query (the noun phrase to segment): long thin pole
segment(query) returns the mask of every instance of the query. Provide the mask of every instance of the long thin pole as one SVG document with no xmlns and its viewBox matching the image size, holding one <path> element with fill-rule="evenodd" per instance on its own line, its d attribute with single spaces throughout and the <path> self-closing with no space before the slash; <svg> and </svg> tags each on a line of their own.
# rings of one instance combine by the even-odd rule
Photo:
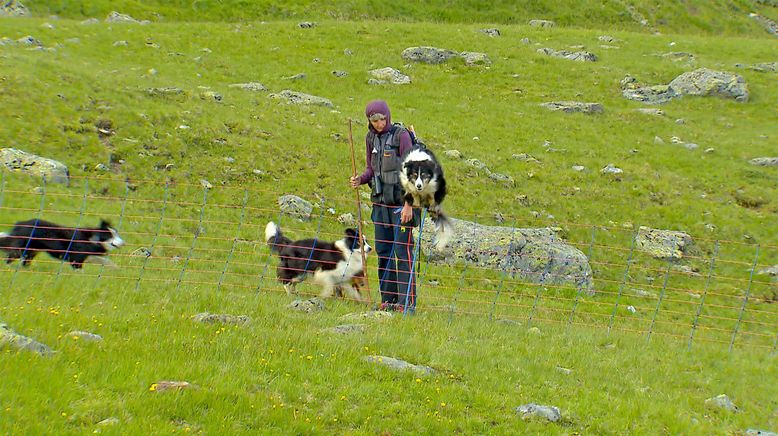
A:
<svg viewBox="0 0 778 436">
<path fill-rule="evenodd" d="M 367 266 L 364 249 L 364 236 L 362 223 L 361 202 L 359 189 L 354 190 L 356 198 L 357 214 L 360 249 L 362 260 L 363 269 L 362 273 L 367 290 L 368 302 L 372 301 L 369 282 L 366 270 Z M 355 155 L 352 128 L 352 118 L 348 119 L 349 140 L 352 171 L 352 177 L 357 177 Z"/>
</svg>

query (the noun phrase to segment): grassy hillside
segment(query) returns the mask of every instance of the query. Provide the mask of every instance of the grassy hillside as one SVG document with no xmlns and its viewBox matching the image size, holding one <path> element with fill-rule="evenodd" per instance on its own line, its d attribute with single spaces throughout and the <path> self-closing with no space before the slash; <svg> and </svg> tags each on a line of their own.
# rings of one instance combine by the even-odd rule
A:
<svg viewBox="0 0 778 436">
<path fill-rule="evenodd" d="M 423 22 L 437 9 L 412 10 L 409 21 L 336 21 L 308 15 L 267 22 L 218 14 L 230 8 L 197 8 L 206 1 L 167 11 L 146 2 L 77 10 L 70 4 L 29 4 L 37 14 L 58 13 L 62 18 L 0 19 L 0 36 L 14 41 L 31 34 L 44 49 L 14 43 L 0 44 L 0 144 L 64 161 L 74 177 L 70 186 L 53 185 L 6 170 L 1 174 L 0 217 L 3 232 L 16 220 L 40 215 L 70 225 L 90 225 L 105 216 L 118 225 L 129 244 L 114 256 L 118 271 L 89 265 L 81 273 L 41 256 L 29 270 L 14 264 L 0 268 L 0 319 L 19 332 L 42 341 L 59 351 L 47 359 L 6 348 L 0 359 L 6 382 L 0 385 L 0 431 L 9 433 L 160 432 L 399 433 L 728 433 L 778 428 L 775 354 L 775 280 L 751 273 L 778 263 L 777 168 L 752 166 L 750 158 L 777 156 L 778 124 L 776 74 L 736 66 L 776 61 L 774 38 L 737 19 L 701 31 L 652 35 L 627 23 L 611 5 L 578 28 L 536 29 L 522 24 L 499 24 L 502 37 L 490 38 L 463 17 L 439 17 L 457 24 Z M 347 120 L 352 118 L 358 151 L 365 131 L 363 105 L 372 98 L 387 98 L 396 120 L 411 124 L 441 157 L 452 189 L 444 207 L 455 218 L 514 227 L 557 227 L 567 242 L 586 252 L 595 271 L 596 297 L 580 297 L 573 289 L 524 283 L 494 270 L 424 264 L 418 316 L 377 322 L 341 318 L 365 308 L 352 302 L 330 301 L 322 314 L 302 315 L 284 308 L 291 300 L 273 279 L 274 264 L 260 236 L 267 220 L 278 220 L 294 236 L 317 234 L 332 240 L 342 231 L 336 216 L 357 209 L 346 181 L 351 172 Z M 642 104 L 622 98 L 619 82 L 628 74 L 647 84 L 666 84 L 681 73 L 700 67 L 736 72 L 749 84 L 750 101 L 686 97 L 661 106 L 665 116 L 639 114 Z M 689 232 L 701 249 L 680 274 L 673 264 L 630 252 L 630 239 L 638 225 Z M 403 48 L 421 45 L 488 53 L 492 66 L 468 67 L 457 59 L 441 65 L 409 64 L 400 58 Z M 436 368 L 432 377 L 392 372 L 362 360 L 377 353 Z M 294 193 L 316 204 L 312 221 L 302 223 L 279 214 L 276 198 Z M 531 402 L 558 406 L 564 414 L 560 424 L 521 420 L 514 408 Z M 552 113 L 538 104 L 558 100 L 601 102 L 605 109 L 600 115 Z M 101 16 L 110 8 L 154 21 L 150 25 L 81 24 L 83 17 Z M 287 104 L 269 95 L 288 89 L 329 98 L 335 108 Z M 411 85 L 368 85 L 369 69 L 394 67 L 413 77 Z M 600 57 L 597 63 L 578 63 L 540 55 L 537 48 L 580 50 L 579 45 Z M 204 311 L 250 316 L 247 325 L 199 324 L 190 317 Z M 442 153 L 453 149 L 516 181 L 509 185 L 489 179 L 485 171 Z M 741 410 L 734 414 L 706 406 L 705 399 L 726 393 Z M 170 393 L 155 390 L 162 380 L 185 380 L 198 387 Z M 362 334 L 336 335 L 327 329 L 343 323 L 364 323 Z M 104 342 L 88 343 L 68 334 L 75 329 L 102 334 Z M 245 91 L 229 84 L 261 81 L 268 91 Z M 599 174 L 608 163 L 625 170 L 620 178 Z M 693 60 L 673 61 L 668 52 L 691 52 Z M 746 3 L 713 2 L 711 8 L 758 6 Z M 675 136 L 701 147 L 689 150 L 671 140 Z M 308 30 L 296 25 L 305 17 L 319 22 Z M 727 38 L 704 36 L 707 31 L 741 35 Z M 97 426 L 106 418 L 118 418 L 114 427 Z M 703 319 L 697 332 L 691 329 L 700 311 Z M 151 248 L 153 257 L 139 255 L 140 248 Z M 525 152 L 540 162 L 516 159 Z"/>
<path fill-rule="evenodd" d="M 138 19 L 156 22 L 185 21 L 208 21 L 305 20 L 386 20 L 410 22 L 525 24 L 531 19 L 554 20 L 558 26 L 671 33 L 702 33 L 711 35 L 760 34 L 765 31 L 747 16 L 753 11 L 776 20 L 777 16 L 775 5 L 769 2 L 749 0 L 734 0 L 703 2 L 659 1 L 587 0 L 581 1 L 565 0 L 552 2 L 532 1 L 460 1 L 456 2 L 433 0 L 422 3 L 405 0 L 379 5 L 366 0 L 342 1 L 300 1 L 280 3 L 267 0 L 247 2 L 235 0 L 167 1 L 101 1 L 86 2 L 50 1 L 29 2 L 30 9 L 38 16 L 56 15 L 66 18 L 103 18 L 113 11 L 129 14 Z"/>
</svg>

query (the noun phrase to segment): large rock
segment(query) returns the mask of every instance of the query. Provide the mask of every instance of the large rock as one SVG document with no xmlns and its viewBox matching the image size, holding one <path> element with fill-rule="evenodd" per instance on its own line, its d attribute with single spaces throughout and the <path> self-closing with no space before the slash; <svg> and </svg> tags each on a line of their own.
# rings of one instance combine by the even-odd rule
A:
<svg viewBox="0 0 778 436">
<path fill-rule="evenodd" d="M 778 166 L 778 157 L 758 157 L 760 158 L 755 158 L 750 160 L 751 165 L 764 166 Z"/>
<path fill-rule="evenodd" d="M 372 355 L 370 356 L 365 356 L 365 360 L 369 362 L 383 365 L 395 370 L 406 371 L 411 371 L 421 375 L 431 375 L 437 372 L 430 366 L 413 364 L 403 360 L 387 356 Z"/>
<path fill-rule="evenodd" d="M 581 251 L 559 239 L 551 228 L 538 228 L 534 229 L 488 226 L 449 217 L 455 235 L 444 249 L 438 250 L 433 249 L 434 225 L 428 218 L 425 222 L 421 240 L 422 249 L 428 254 L 430 261 L 448 264 L 460 262 L 471 262 L 479 266 L 506 272 L 510 275 L 534 283 L 542 282 L 548 284 L 572 285 L 589 295 L 594 295 L 592 271 L 587 258 Z"/>
<path fill-rule="evenodd" d="M 478 52 L 472 52 L 466 51 L 459 54 L 464 61 L 466 66 L 477 66 L 479 65 L 490 66 L 492 63 L 490 59 L 486 53 Z"/>
<path fill-rule="evenodd" d="M 309 202 L 295 195 L 284 195 L 278 198 L 278 203 L 282 213 L 299 219 L 305 221 L 310 220 L 313 209 L 313 205 Z"/>
<path fill-rule="evenodd" d="M 438 64 L 443 63 L 459 55 L 460 54 L 452 50 L 426 46 L 421 47 L 410 47 L 405 49 L 401 54 L 402 59 L 413 62 L 419 62 L 431 64 Z"/>
<path fill-rule="evenodd" d="M 334 104 L 328 99 L 291 90 L 283 90 L 277 94 L 270 94 L 269 97 L 275 99 L 285 99 L 290 104 L 298 104 L 322 106 L 330 108 L 334 108 Z"/>
<path fill-rule="evenodd" d="M 681 74 L 667 85 L 640 85 L 635 78 L 628 75 L 621 81 L 622 93 L 625 98 L 651 104 L 662 104 L 675 98 L 679 98 L 686 95 L 707 96 L 717 96 L 727 98 L 732 98 L 740 102 L 748 102 L 749 94 L 746 82 L 741 75 L 702 68 Z"/>
<path fill-rule="evenodd" d="M 0 17 L 7 16 L 29 16 L 29 10 L 20 1 L 16 0 L 7 0 L 0 3 Z"/>
<path fill-rule="evenodd" d="M 581 112 L 588 114 L 602 113 L 605 111 L 601 103 L 593 103 L 569 101 L 560 101 L 558 102 L 548 102 L 540 104 L 540 106 L 553 111 L 561 111 L 567 113 Z"/>
<path fill-rule="evenodd" d="M 738 101 L 743 102 L 748 101 L 749 95 L 747 86 L 742 76 L 736 74 L 711 70 L 703 68 L 689 72 L 683 73 L 672 81 L 669 85 L 674 91 L 680 95 L 715 96 L 719 96 L 727 98 L 733 98 Z"/>
<path fill-rule="evenodd" d="M 391 67 L 385 67 L 383 68 L 370 70 L 369 74 L 375 79 L 374 83 L 381 84 L 389 83 L 398 85 L 411 83 L 411 78 L 400 71 Z"/>
<path fill-rule="evenodd" d="M 39 156 L 20 150 L 13 148 L 2 148 L 0 151 L 0 164 L 4 165 L 12 171 L 16 171 L 39 177 L 45 177 L 46 181 L 50 183 L 54 183 L 69 184 L 69 171 L 66 165 L 57 161 Z"/>
<path fill-rule="evenodd" d="M 147 24 L 150 22 L 146 20 L 140 21 L 135 19 L 129 15 L 120 13 L 116 11 L 112 11 L 106 18 L 105 21 L 111 23 L 120 23 L 143 24 Z"/>
<path fill-rule="evenodd" d="M 28 337 L 19 334 L 10 329 L 6 324 L 0 323 L 0 349 L 8 346 L 22 350 L 31 351 L 43 355 L 48 355 L 54 352 L 52 349 L 46 345 Z"/>
<path fill-rule="evenodd" d="M 692 237 L 686 233 L 677 231 L 654 229 L 642 226 L 638 230 L 635 243 L 638 250 L 645 252 L 656 258 L 662 259 L 677 260 L 690 253 L 694 246 Z"/>
<path fill-rule="evenodd" d="M 750 13 L 749 16 L 760 24 L 769 33 L 775 36 L 778 36 L 778 26 L 775 21 L 765 16 L 755 13 Z"/>
<path fill-rule="evenodd" d="M 533 27 L 552 28 L 555 26 L 555 22 L 550 20 L 538 19 L 533 19 L 528 22 L 529 25 Z"/>
<path fill-rule="evenodd" d="M 584 51 L 577 52 L 573 52 L 566 50 L 560 50 L 558 51 L 551 48 L 541 48 L 537 50 L 538 53 L 560 58 L 576 61 L 587 62 L 596 62 L 598 59 L 596 55 L 590 52 Z"/>
</svg>

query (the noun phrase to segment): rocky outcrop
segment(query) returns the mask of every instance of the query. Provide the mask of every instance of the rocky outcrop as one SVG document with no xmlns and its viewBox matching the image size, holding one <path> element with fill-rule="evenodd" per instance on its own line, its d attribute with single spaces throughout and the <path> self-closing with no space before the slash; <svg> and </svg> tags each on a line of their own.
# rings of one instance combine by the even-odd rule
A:
<svg viewBox="0 0 778 436">
<path fill-rule="evenodd" d="M 10 170 L 24 173 L 38 177 L 45 177 L 46 182 L 52 183 L 69 184 L 69 171 L 66 165 L 58 161 L 42 157 L 13 148 L 2 148 L 0 151 L 0 163 Z"/>
<path fill-rule="evenodd" d="M 661 104 L 675 98 L 679 98 L 686 95 L 705 96 L 715 96 L 734 99 L 740 102 L 748 102 L 749 94 L 748 87 L 741 75 L 702 68 L 681 74 L 667 85 L 642 85 L 633 77 L 628 75 L 621 81 L 622 93 L 625 98 L 651 104 Z"/>
<path fill-rule="evenodd" d="M 555 26 L 555 22 L 554 21 L 539 19 L 533 19 L 528 22 L 529 25 L 533 27 L 549 28 L 553 28 Z"/>
<path fill-rule="evenodd" d="M 748 101 L 749 93 L 745 81 L 742 76 L 730 73 L 701 68 L 690 72 L 683 73 L 672 81 L 668 86 L 678 94 L 683 95 L 710 96 L 718 96 L 726 98 L 732 98 L 737 101 L 744 102 Z"/>
<path fill-rule="evenodd" d="M 278 198 L 278 202 L 281 212 L 286 215 L 305 221 L 310 220 L 313 209 L 313 205 L 309 202 L 295 195 L 284 195 Z"/>
<path fill-rule="evenodd" d="M 406 61 L 417 62 L 432 64 L 440 64 L 458 56 L 457 52 L 452 50 L 426 46 L 422 46 L 420 47 L 410 47 L 405 49 L 401 54 L 402 59 Z"/>
<path fill-rule="evenodd" d="M 601 103 L 589 103 L 569 101 L 560 101 L 558 102 L 549 102 L 540 104 L 540 106 L 553 111 L 560 111 L 570 113 L 579 112 L 589 114 L 603 113 L 605 111 Z"/>
<path fill-rule="evenodd" d="M 446 264 L 470 262 L 478 266 L 503 271 L 511 276 L 534 283 L 570 285 L 590 295 L 594 294 L 591 267 L 586 256 L 579 250 L 561 240 L 552 228 L 519 228 L 488 226 L 449 217 L 455 235 L 444 249 L 438 250 L 433 249 L 434 225 L 429 218 L 425 221 L 421 239 L 421 246 L 431 262 Z"/>
<path fill-rule="evenodd" d="M 775 36 L 778 36 L 778 26 L 775 21 L 774 21 L 769 18 L 756 13 L 749 13 L 749 17 L 756 21 L 769 33 Z"/>
<path fill-rule="evenodd" d="M 635 242 L 636 249 L 649 254 L 655 258 L 673 260 L 678 260 L 689 254 L 694 246 L 692 237 L 688 234 L 683 232 L 677 231 L 654 229 L 643 226 L 641 226 L 638 231 Z"/>
<path fill-rule="evenodd" d="M 135 19 L 129 15 L 120 13 L 116 11 L 113 11 L 106 17 L 105 22 L 112 23 L 117 23 L 140 24 L 147 24 L 150 22 L 146 20 L 140 21 Z"/>
<path fill-rule="evenodd" d="M 372 78 L 369 82 L 371 84 L 395 84 L 402 85 L 411 83 L 411 78 L 398 70 L 391 67 L 386 67 L 378 69 L 370 70 L 369 73 Z"/>
<path fill-rule="evenodd" d="M 469 66 L 484 65 L 491 65 L 491 61 L 487 54 L 479 52 L 468 52 L 470 51 L 457 52 L 453 50 L 427 46 L 411 47 L 407 48 L 401 53 L 401 57 L 406 61 L 411 62 L 417 62 L 431 64 L 440 64 L 449 61 L 450 59 L 459 57 L 464 60 L 465 64 Z"/>
<path fill-rule="evenodd" d="M 7 346 L 21 350 L 30 351 L 43 355 L 48 355 L 54 352 L 52 349 L 46 345 L 28 337 L 18 334 L 5 324 L 0 323 L 0 349 L 1 349 Z"/>
<path fill-rule="evenodd" d="M 584 62 L 597 62 L 597 56 L 594 54 L 586 51 L 574 52 L 563 50 L 558 51 L 551 48 L 541 48 L 537 50 L 538 53 L 569 60 Z"/>
<path fill-rule="evenodd" d="M 216 314 L 207 312 L 195 314 L 192 318 L 195 322 L 208 323 L 231 324 L 235 324 L 240 325 L 248 323 L 250 319 L 247 315 Z"/>
<path fill-rule="evenodd" d="M 760 158 L 755 158 L 750 160 L 751 165 L 762 166 L 778 166 L 778 157 L 758 157 Z"/>
<path fill-rule="evenodd" d="M 0 17 L 6 16 L 17 17 L 25 16 L 29 16 L 29 11 L 26 6 L 17 0 L 7 0 L 0 3 Z"/>
<path fill-rule="evenodd" d="M 322 106 L 330 108 L 334 108 L 334 104 L 329 100 L 325 98 L 289 90 L 284 90 L 277 94 L 270 94 L 269 97 L 275 99 L 284 99 L 290 104 L 298 104 Z"/>
</svg>

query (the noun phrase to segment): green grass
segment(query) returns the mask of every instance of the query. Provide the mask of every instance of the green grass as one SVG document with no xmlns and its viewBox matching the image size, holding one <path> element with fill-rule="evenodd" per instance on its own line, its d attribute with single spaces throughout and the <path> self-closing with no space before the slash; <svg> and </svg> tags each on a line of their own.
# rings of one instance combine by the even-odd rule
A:
<svg viewBox="0 0 778 436">
<path fill-rule="evenodd" d="M 148 25 L 80 25 L 84 16 L 102 16 L 109 4 L 79 11 L 49 3 L 47 9 L 63 19 L 1 19 L 0 37 L 36 36 L 53 52 L 0 45 L 0 144 L 64 161 L 74 177 L 70 187 L 47 185 L 18 174 L 3 172 L 0 217 L 4 232 L 14 221 L 35 216 L 73 225 L 91 225 L 104 216 L 119 225 L 129 244 L 113 257 L 121 268 L 113 271 L 89 265 L 80 273 L 41 256 L 30 269 L 17 271 L 17 264 L 0 268 L 0 318 L 12 328 L 59 351 L 49 359 L 5 349 L 0 357 L 0 433 L 85 433 L 110 416 L 121 422 L 102 431 L 126 434 L 197 431 L 243 433 L 477 433 L 706 434 L 777 428 L 775 372 L 775 281 L 749 272 L 778 263 L 776 169 L 749 165 L 750 158 L 775 155 L 778 132 L 775 74 L 734 68 L 735 63 L 775 62 L 773 38 L 760 32 L 738 32 L 738 20 L 692 26 L 689 34 L 648 35 L 629 25 L 610 24 L 610 13 L 595 14 L 579 28 L 546 30 L 501 23 L 502 37 L 488 38 L 460 16 L 457 24 L 385 21 L 319 21 L 314 29 L 297 28 L 298 17 L 264 23 L 207 9 L 202 23 L 185 7 L 162 15 L 180 17 Z M 341 231 L 334 215 L 357 211 L 346 181 L 351 172 L 347 120 L 352 117 L 357 151 L 364 140 L 363 104 L 374 98 L 387 98 L 395 119 L 411 124 L 437 153 L 453 148 L 516 180 L 514 188 L 491 182 L 465 162 L 442 157 L 451 188 L 445 207 L 451 216 L 495 225 L 494 212 L 504 214 L 506 227 L 559 227 L 567 240 L 590 257 L 597 295 L 586 298 L 567 286 L 539 286 L 491 270 L 423 263 L 418 316 L 369 323 L 365 333 L 341 336 L 323 331 L 363 306 L 333 300 L 321 314 L 306 316 L 284 309 L 290 300 L 273 280 L 274 263 L 261 239 L 265 222 L 279 219 L 276 198 L 294 193 L 318 205 L 310 223 L 279 217 L 291 235 L 335 238 Z M 643 105 L 622 98 L 618 82 L 628 73 L 649 84 L 667 83 L 681 73 L 701 66 L 743 74 L 752 95 L 748 104 L 713 98 L 686 98 L 661 106 L 668 116 L 656 118 L 633 111 Z M 638 225 L 685 231 L 693 236 L 700 252 L 683 263 L 698 272 L 688 275 L 637 252 L 626 274 L 631 237 Z M 442 65 L 404 64 L 401 50 L 416 44 L 487 53 L 494 65 L 473 69 L 455 61 Z M 293 106 L 227 85 L 258 80 L 275 93 L 287 88 L 329 98 L 337 108 Z M 439 374 L 427 378 L 389 371 L 361 360 L 368 354 L 388 355 L 435 367 Z M 554 99 L 602 102 L 606 113 L 596 116 L 552 114 L 537 105 Z M 528 402 L 560 406 L 565 420 L 555 425 L 522 421 L 513 409 Z M 561 49 L 581 44 L 601 57 L 596 64 L 573 63 L 536 54 L 537 47 Z M 414 79 L 408 86 L 368 86 L 367 70 L 386 66 L 400 69 Z M 252 322 L 242 327 L 195 324 L 189 317 L 203 311 L 249 315 Z M 742 410 L 735 414 L 705 408 L 704 400 L 725 392 Z M 198 388 L 179 392 L 152 392 L 149 387 L 161 380 L 187 380 Z M 697 58 L 691 66 L 658 56 L 669 51 L 690 51 Z M 102 343 L 84 343 L 66 335 L 74 329 L 102 334 Z M 95 123 L 109 121 L 117 133 L 105 144 L 98 138 Z M 146 89 L 170 86 L 185 90 L 182 96 L 152 97 Z M 598 174 L 610 162 L 626 171 L 619 181 Z M 601 49 L 598 35 L 613 35 L 621 49 Z M 672 135 L 701 146 L 693 152 L 669 143 Z M 698 308 L 703 307 L 691 350 L 687 347 Z M 130 256 L 137 248 L 153 246 L 153 258 Z M 223 95 L 221 103 L 201 97 L 204 87 Z M 542 161 L 536 165 L 511 158 L 527 152 Z M 721 38 L 704 35 L 719 28 L 740 36 Z M 108 174 L 93 169 L 98 163 L 114 165 Z M 209 180 L 215 188 L 204 192 L 199 179 Z M 284 79 L 299 72 L 308 76 L 302 81 Z M 349 71 L 345 79 L 331 75 L 334 70 Z M 544 141 L 565 152 L 549 152 Z"/>
<path fill-rule="evenodd" d="M 437 23 L 481 23 L 504 25 L 526 24 L 532 19 L 553 20 L 557 26 L 584 28 L 603 28 L 646 32 L 681 33 L 698 33 L 710 35 L 730 35 L 761 34 L 766 31 L 747 15 L 753 11 L 776 20 L 776 8 L 758 1 L 748 0 L 720 0 L 701 3 L 666 0 L 653 1 L 591 0 L 566 0 L 547 2 L 535 0 L 521 1 L 496 0 L 488 4 L 478 1 L 457 1 L 431 0 L 423 3 L 407 0 L 398 0 L 389 5 L 379 6 L 367 0 L 335 1 L 329 0 L 315 1 L 305 0 L 281 3 L 268 0 L 250 1 L 229 0 L 171 1 L 99 0 L 86 3 L 48 0 L 29 3 L 29 8 L 38 16 L 54 15 L 74 19 L 95 18 L 104 19 L 112 10 L 127 14 L 136 19 L 157 22 L 201 22 L 205 21 L 252 22 L 259 20 L 316 20 L 323 21 L 335 19 L 352 21 L 379 20 Z M 640 23 L 641 18 L 647 20 L 646 26 Z"/>
</svg>

